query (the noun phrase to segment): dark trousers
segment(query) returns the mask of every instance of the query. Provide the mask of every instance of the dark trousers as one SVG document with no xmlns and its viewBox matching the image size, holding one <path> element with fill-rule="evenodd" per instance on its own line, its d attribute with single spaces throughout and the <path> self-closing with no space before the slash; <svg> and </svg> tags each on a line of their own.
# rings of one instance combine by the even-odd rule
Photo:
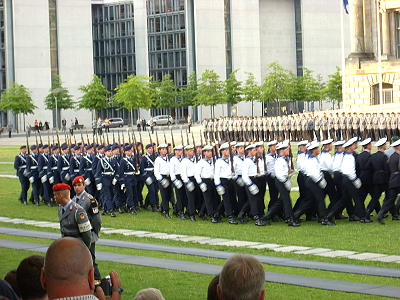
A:
<svg viewBox="0 0 400 300">
<path fill-rule="evenodd" d="M 147 206 L 150 204 L 151 206 L 158 205 L 158 189 L 156 184 L 157 183 L 153 181 L 152 184 L 148 185 L 146 184 L 148 191 L 147 195 L 146 196 L 145 204 L 143 205 Z M 153 180 L 155 180 L 154 177 Z"/>
<path fill-rule="evenodd" d="M 21 190 L 20 197 L 19 197 L 21 201 L 27 201 L 27 193 L 29 189 L 30 185 L 29 179 L 26 176 L 22 175 L 18 175 L 21 186 Z"/>
<path fill-rule="evenodd" d="M 221 184 L 224 188 L 226 192 L 222 195 L 225 212 L 226 216 L 229 217 L 233 216 L 234 208 L 237 207 L 235 191 L 234 184 L 234 180 L 230 179 L 221 178 Z"/>
<path fill-rule="evenodd" d="M 368 205 L 367 208 L 367 213 L 369 214 L 374 210 L 378 213 L 380 212 L 381 206 L 379 202 L 380 196 L 381 198 L 382 193 L 385 193 L 386 198 L 388 194 L 387 185 L 388 184 L 382 184 L 380 185 L 373 185 L 372 190 L 372 195 L 371 200 Z"/>
<path fill-rule="evenodd" d="M 160 183 L 159 186 L 161 197 L 161 211 L 165 213 L 165 212 L 169 212 L 169 203 L 173 201 L 173 192 L 172 183 L 169 177 L 170 176 L 163 176 L 163 179 L 167 179 L 169 182 L 169 183 L 168 187 L 164 188 Z"/>
<path fill-rule="evenodd" d="M 95 249 L 95 244 L 94 242 L 90 244 L 89 250 L 91 254 L 93 263 L 94 271 L 94 279 L 97 280 L 101 280 L 101 275 L 99 270 L 98 265 L 96 262 Z"/>
<path fill-rule="evenodd" d="M 209 179 L 203 178 L 203 182 L 207 185 L 207 191 L 203 193 L 204 200 L 206 209 L 207 209 L 207 215 L 210 217 L 215 217 L 219 215 L 217 211 L 218 204 L 218 197 L 213 179 Z"/>
<path fill-rule="evenodd" d="M 323 189 L 324 195 L 324 199 L 327 193 L 328 197 L 329 195 L 330 203 L 335 203 L 338 201 L 339 201 L 334 181 L 329 171 L 323 171 L 324 179 L 326 180 L 327 184 L 324 190 Z"/>
<path fill-rule="evenodd" d="M 345 199 L 344 203 L 350 203 L 354 200 L 354 214 L 358 217 L 362 219 L 365 218 L 366 212 L 364 204 L 360 199 L 358 191 L 351 180 L 346 176 L 343 176 L 343 196 L 341 196 Z"/>
<path fill-rule="evenodd" d="M 270 210 L 271 206 L 275 205 L 278 200 L 278 190 L 275 184 L 275 178 L 270 175 L 267 175 L 267 182 L 269 191 L 270 199 L 268 206 L 268 210 Z"/>
<path fill-rule="evenodd" d="M 248 199 L 248 204 L 250 207 L 250 214 L 254 217 L 261 217 L 263 214 L 263 212 L 259 210 L 259 202 L 263 201 L 262 200 L 262 196 L 260 192 L 260 191 L 255 195 L 252 195 L 249 191 L 247 187 L 246 186 L 246 191 Z M 251 177 L 251 179 L 253 182 L 258 188 L 260 190 L 260 185 L 258 181 L 257 182 L 257 177 Z M 243 210 L 247 209 L 245 204 L 245 206 L 241 209 Z"/>
<path fill-rule="evenodd" d="M 187 203 L 185 187 L 183 185 L 179 190 L 175 185 L 174 187 L 176 199 L 176 203 L 174 209 L 174 213 L 178 214 L 179 213 L 184 213 L 184 210 L 187 205 Z M 179 180 L 181 180 L 181 176 L 180 175 L 176 175 L 176 179 Z"/>
<path fill-rule="evenodd" d="M 237 197 L 238 203 L 238 212 L 241 212 L 243 208 L 246 204 L 248 201 L 248 197 L 247 197 L 245 185 L 241 186 L 236 182 L 235 183 L 235 192 Z"/>
<path fill-rule="evenodd" d="M 39 178 L 35 178 L 34 182 L 31 184 L 32 188 L 32 195 L 33 199 L 35 202 L 39 202 L 40 188 L 40 183 L 41 183 Z"/>
<path fill-rule="evenodd" d="M 393 209 L 395 208 L 395 202 L 397 198 L 397 196 L 400 192 L 400 187 L 396 188 L 390 188 L 388 189 L 388 193 L 384 200 L 382 207 L 379 212 L 377 216 L 377 217 L 382 218 L 389 211 L 391 212 L 393 217 L 398 217 L 398 214 L 397 209 Z"/>
<path fill-rule="evenodd" d="M 258 177 L 258 178 L 260 186 L 260 191 L 262 200 L 259 203 L 259 210 L 263 212 L 264 214 L 265 206 L 265 197 L 267 182 L 267 175 L 265 175 Z"/>
<path fill-rule="evenodd" d="M 303 202 L 310 202 L 311 204 L 310 210 L 312 207 L 312 202 L 308 194 L 306 193 L 308 192 L 305 182 L 306 177 L 303 172 L 299 172 L 298 174 L 297 181 L 299 189 L 299 197 L 296 202 L 293 208 L 293 211 L 298 211 Z"/>
<path fill-rule="evenodd" d="M 113 211 L 113 199 L 114 195 L 113 190 L 113 186 L 111 183 L 107 182 L 108 183 L 103 182 L 101 193 L 103 196 L 103 204 L 104 210 L 109 211 Z"/>
<path fill-rule="evenodd" d="M 196 211 L 196 203 L 198 202 L 197 198 L 199 193 L 198 192 L 198 187 L 194 177 L 189 177 L 189 180 L 195 185 L 195 189 L 192 191 L 187 190 L 186 186 L 185 185 L 186 195 L 188 200 L 188 204 L 187 211 L 189 215 L 190 216 L 194 216 Z"/>
<path fill-rule="evenodd" d="M 50 202 L 51 194 L 51 188 L 50 184 L 47 179 L 43 184 L 42 182 L 43 196 L 43 200 L 46 204 Z"/>
<path fill-rule="evenodd" d="M 130 176 L 128 178 L 125 182 L 126 187 L 126 191 L 125 195 L 126 199 L 126 204 L 128 208 L 137 207 L 138 205 L 137 195 L 136 191 L 137 187 L 136 188 L 137 182 L 133 176 Z M 132 178 L 130 179 L 129 179 L 130 177 Z"/>
<path fill-rule="evenodd" d="M 310 197 L 312 197 L 314 205 L 316 206 L 319 219 L 320 218 L 324 218 L 327 216 L 327 212 L 324 199 L 325 197 L 325 191 L 318 186 L 310 177 L 307 177 L 305 181 L 306 187 L 307 187 L 309 191 Z M 304 211 L 307 211 L 308 207 L 306 205 L 306 210 Z"/>
<path fill-rule="evenodd" d="M 113 204 L 114 208 L 121 208 L 126 203 L 126 199 L 125 195 L 121 189 L 121 185 L 118 181 L 113 187 Z"/>
<path fill-rule="evenodd" d="M 293 220 L 294 217 L 292 207 L 290 196 L 289 192 L 284 185 L 284 184 L 277 179 L 275 179 L 275 184 L 278 190 L 279 194 L 279 201 L 281 204 L 283 208 L 285 219 L 288 220 L 288 219 Z"/>
</svg>

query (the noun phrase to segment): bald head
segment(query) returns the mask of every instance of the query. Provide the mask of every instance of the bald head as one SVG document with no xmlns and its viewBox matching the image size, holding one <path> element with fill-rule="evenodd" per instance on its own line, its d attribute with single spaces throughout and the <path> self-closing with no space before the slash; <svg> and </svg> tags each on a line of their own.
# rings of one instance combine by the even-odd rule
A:
<svg viewBox="0 0 400 300">
<path fill-rule="evenodd" d="M 88 249 L 79 239 L 69 237 L 65 237 L 53 242 L 48 249 L 45 257 L 44 270 L 47 280 L 56 281 L 78 282 L 87 277 L 90 269 L 93 268 L 92 258 Z"/>
</svg>

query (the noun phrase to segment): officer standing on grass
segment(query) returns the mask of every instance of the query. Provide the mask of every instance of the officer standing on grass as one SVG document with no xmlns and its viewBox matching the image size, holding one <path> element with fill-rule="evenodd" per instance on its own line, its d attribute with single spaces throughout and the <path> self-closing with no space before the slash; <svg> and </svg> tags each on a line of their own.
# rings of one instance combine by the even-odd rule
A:
<svg viewBox="0 0 400 300">
<path fill-rule="evenodd" d="M 94 276 L 95 280 L 101 280 L 101 276 L 99 271 L 98 266 L 95 260 L 95 244 L 99 238 L 99 233 L 101 229 L 101 217 L 99 211 L 97 200 L 90 194 L 85 191 L 86 186 L 84 177 L 80 176 L 77 176 L 72 183 L 75 193 L 75 195 L 72 200 L 79 205 L 84 209 L 87 215 L 92 228 L 91 230 L 92 234 L 92 241 L 89 248 L 92 257 L 94 269 Z"/>
<path fill-rule="evenodd" d="M 27 152 L 27 147 L 24 145 L 20 147 L 20 154 L 18 154 L 15 158 L 14 163 L 14 167 L 17 171 L 17 175 L 19 179 L 21 186 L 21 192 L 19 198 L 19 199 L 23 204 L 27 205 L 27 195 L 29 188 L 30 184 L 28 179 L 27 176 L 27 161 L 28 157 Z"/>
<path fill-rule="evenodd" d="M 28 155 L 27 163 L 27 167 L 26 167 L 29 180 L 30 184 L 31 182 L 32 190 L 33 202 L 38 206 L 40 205 L 39 201 L 40 187 L 40 182 L 38 168 L 38 160 L 39 156 L 38 153 L 38 149 L 36 145 L 32 145 L 30 148 L 32 153 L 29 157 Z"/>
</svg>

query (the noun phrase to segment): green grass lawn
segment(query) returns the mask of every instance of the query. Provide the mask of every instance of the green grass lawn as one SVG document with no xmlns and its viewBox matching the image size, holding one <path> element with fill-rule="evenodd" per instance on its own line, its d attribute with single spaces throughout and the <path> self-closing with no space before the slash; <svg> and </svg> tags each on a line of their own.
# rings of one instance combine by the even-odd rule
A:
<svg viewBox="0 0 400 300">
<path fill-rule="evenodd" d="M 161 290 L 166 299 L 182 300 L 193 299 L 206 299 L 208 284 L 214 276 L 208 275 L 154 268 L 129 265 L 111 262 L 99 262 L 99 267 L 103 276 L 108 272 L 115 269 L 120 275 L 124 289 L 123 299 L 132 299 L 134 295 L 138 290 L 149 287 L 157 288 Z M 273 283 L 266 283 L 265 287 L 267 291 L 267 299 L 350 299 L 386 299 L 388 298 L 382 297 L 328 291 L 316 289 Z M 43 255 L 42 253 L 37 253 L 29 251 L 0 248 L 0 256 L 2 259 L 0 266 L 0 276 L 4 276 L 8 271 L 16 268 L 21 260 L 30 255 L 36 254 Z"/>
</svg>

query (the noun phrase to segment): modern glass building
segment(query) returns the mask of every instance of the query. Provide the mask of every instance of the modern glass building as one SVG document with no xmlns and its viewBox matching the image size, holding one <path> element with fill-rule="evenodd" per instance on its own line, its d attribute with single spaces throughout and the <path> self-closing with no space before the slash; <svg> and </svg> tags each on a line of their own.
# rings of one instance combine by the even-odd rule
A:
<svg viewBox="0 0 400 300">
<path fill-rule="evenodd" d="M 5 41 L 6 43 L 5 35 L 4 4 L 4 0 L 0 0 L 0 93 L 2 93 L 6 88 L 6 68 L 5 47 Z M 0 127 L 8 125 L 7 124 L 7 120 L 6 116 L 7 116 L 6 112 L 4 112 L 0 111 Z"/>
</svg>

